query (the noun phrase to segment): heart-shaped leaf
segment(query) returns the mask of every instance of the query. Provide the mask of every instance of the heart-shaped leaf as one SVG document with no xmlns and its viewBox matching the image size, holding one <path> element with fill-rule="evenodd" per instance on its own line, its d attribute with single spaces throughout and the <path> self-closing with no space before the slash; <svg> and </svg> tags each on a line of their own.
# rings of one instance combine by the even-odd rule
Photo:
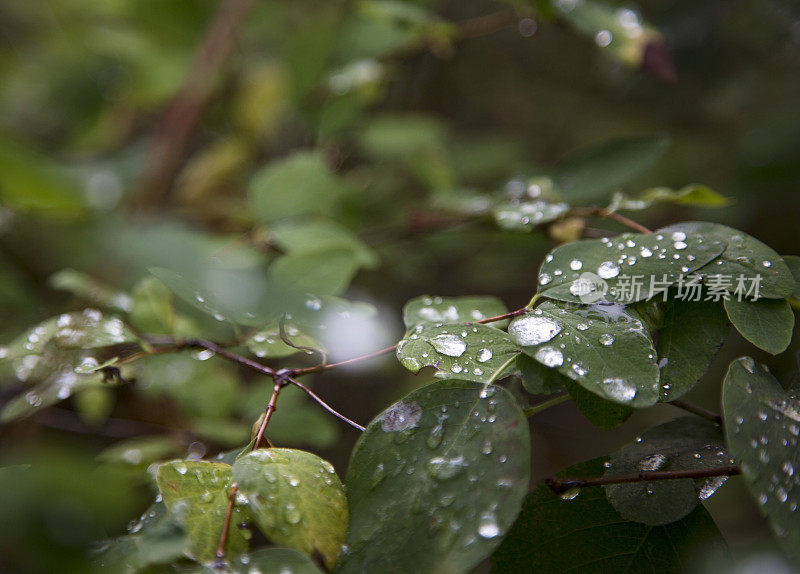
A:
<svg viewBox="0 0 800 574">
<path fill-rule="evenodd" d="M 724 302 L 725 309 L 730 320 L 738 331 L 749 341 L 758 347 L 774 355 L 781 353 L 789 346 L 792 338 L 794 323 L 794 314 L 787 300 L 763 299 L 754 301 L 731 298 Z"/>
<path fill-rule="evenodd" d="M 655 359 L 656 355 L 647 329 L 641 317 L 633 310 L 617 303 L 597 304 L 578 306 L 552 301 L 546 301 L 531 312 L 513 320 L 509 327 L 509 333 L 524 352 L 546 366 L 557 370 L 593 393 L 611 401 L 638 408 L 650 406 L 657 401 L 659 372 Z"/>
<path fill-rule="evenodd" d="M 231 467 L 227 464 L 202 461 L 176 460 L 158 466 L 157 483 L 164 502 L 171 515 L 175 516 L 183 527 L 190 541 L 190 556 L 201 562 L 213 561 L 220 537 L 228 504 L 231 481 Z M 234 506 L 233 514 L 226 544 L 226 551 L 229 556 L 237 556 L 247 550 L 248 542 L 241 530 L 235 526 L 250 519 L 238 506 Z"/>
<path fill-rule="evenodd" d="M 601 487 L 582 488 L 578 495 L 567 500 L 554 495 L 546 486 L 540 485 L 527 496 L 519 517 L 492 558 L 494 573 L 530 572 L 535 564 L 535 571 L 554 574 L 568 572 L 683 573 L 687 564 L 696 561 L 705 553 L 712 555 L 727 553 L 725 542 L 709 514 L 700 506 L 680 521 L 661 526 L 651 526 L 622 519 L 608 502 Z M 595 459 L 566 469 L 558 475 L 564 477 L 598 476 L 603 470 L 603 459 Z"/>
<path fill-rule="evenodd" d="M 685 470 L 729 466 L 732 462 L 726 450 L 721 428 L 712 422 L 695 417 L 683 417 L 649 429 L 641 436 L 612 455 L 606 464 L 605 475 L 610 476 L 649 471 Z M 652 525 L 666 524 L 679 520 L 691 512 L 701 500 L 708 499 L 727 478 L 723 476 L 695 481 L 691 478 L 615 484 L 604 486 L 609 501 L 624 518 Z"/>
<path fill-rule="evenodd" d="M 402 365 L 415 374 L 423 367 L 432 366 L 437 370 L 436 377 L 458 377 L 462 379 L 484 382 L 491 380 L 519 351 L 507 333 L 483 324 L 454 325 L 418 325 L 407 333 L 397 346 L 397 356 Z"/>
<path fill-rule="evenodd" d="M 347 539 L 348 549 L 340 559 L 340 572 L 463 572 L 473 567 L 494 549 L 516 516 L 528 486 L 530 461 L 529 433 L 525 418 L 510 393 L 499 387 L 460 380 L 445 380 L 418 389 L 385 411 L 369 424 L 353 451 L 346 482 L 351 519 Z"/>
<path fill-rule="evenodd" d="M 797 445 L 800 432 L 800 399 L 795 395 L 785 392 L 780 384 L 764 366 L 757 364 L 751 357 L 743 357 L 731 362 L 723 384 L 722 399 L 723 413 L 726 423 L 726 437 L 732 453 L 740 465 L 752 497 L 756 500 L 762 513 L 767 517 L 783 548 L 795 560 L 800 560 L 800 483 L 797 478 L 800 471 L 800 450 Z"/>
<path fill-rule="evenodd" d="M 270 448 L 256 450 L 239 458 L 233 465 L 232 477 L 239 487 L 239 492 L 246 498 L 249 511 L 261 531 L 275 544 L 294 548 L 310 555 L 320 554 L 329 568 L 334 564 L 344 541 L 348 514 L 344 491 L 332 465 L 312 453 L 292 449 Z"/>
<path fill-rule="evenodd" d="M 604 298 L 622 303 L 631 303 L 658 296 L 682 275 L 693 272 L 723 253 L 726 245 L 724 239 L 713 237 L 708 238 L 700 233 L 677 231 L 668 233 L 664 231 L 651 234 L 639 234 L 627 233 L 616 237 L 579 241 L 559 246 L 548 255 L 540 268 L 538 280 L 540 293 L 545 297 L 571 302 L 594 302 Z"/>
</svg>

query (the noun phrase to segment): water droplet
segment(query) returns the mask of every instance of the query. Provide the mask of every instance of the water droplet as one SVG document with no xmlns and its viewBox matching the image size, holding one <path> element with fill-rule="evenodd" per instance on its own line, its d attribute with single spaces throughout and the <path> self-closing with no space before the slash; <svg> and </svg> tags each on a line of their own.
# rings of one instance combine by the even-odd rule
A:
<svg viewBox="0 0 800 574">
<path fill-rule="evenodd" d="M 611 44 L 613 38 L 611 32 L 607 30 L 600 30 L 595 36 L 594 40 L 596 44 L 600 47 L 606 47 Z"/>
<path fill-rule="evenodd" d="M 607 378 L 602 381 L 603 387 L 602 387 L 606 395 L 613 399 L 624 402 L 630 402 L 635 398 L 637 391 L 636 386 L 632 383 L 620 378 Z"/>
<path fill-rule="evenodd" d="M 582 261 L 575 259 L 570 262 L 570 268 L 575 271 L 576 271 L 580 270 L 583 266 L 583 265 Z"/>
<path fill-rule="evenodd" d="M 400 401 L 384 412 L 381 418 L 381 427 L 383 431 L 390 432 L 401 431 L 415 426 L 422 414 L 422 409 L 417 403 Z"/>
<path fill-rule="evenodd" d="M 448 334 L 443 334 L 432 338 L 430 340 L 431 345 L 440 353 L 452 357 L 460 357 L 466 350 L 467 346 L 465 342 L 456 335 Z"/>
<path fill-rule="evenodd" d="M 374 489 L 376 487 L 380 484 L 385 477 L 385 472 L 383 463 L 379 463 L 374 470 L 372 475 L 370 484 L 370 488 Z"/>
<path fill-rule="evenodd" d="M 179 463 L 174 463 L 173 467 L 179 474 L 184 475 L 185 475 L 188 469 L 186 465 L 184 463 L 178 462 Z"/>
<path fill-rule="evenodd" d="M 673 247 L 677 250 L 682 250 L 687 248 L 688 246 L 685 242 L 681 241 L 676 241 L 673 245 Z"/>
<path fill-rule="evenodd" d="M 561 331 L 561 327 L 553 320 L 546 317 L 536 316 L 526 316 L 514 320 L 509 327 L 508 332 L 517 343 L 523 346 L 530 346 L 539 344 L 548 341 L 557 335 Z"/>
<path fill-rule="evenodd" d="M 487 440 L 485 441 L 484 441 L 481 448 L 481 452 L 486 455 L 490 455 L 493 451 L 493 447 L 492 443 L 488 440 Z"/>
<path fill-rule="evenodd" d="M 706 479 L 698 492 L 698 496 L 699 500 L 705 500 L 709 498 L 727 481 L 728 477 L 726 476 L 720 476 L 718 477 L 713 477 Z"/>
<path fill-rule="evenodd" d="M 750 357 L 743 357 L 740 361 L 741 364 L 749 373 L 754 374 L 755 365 L 754 360 Z"/>
<path fill-rule="evenodd" d="M 611 261 L 604 261 L 599 265 L 597 272 L 598 276 L 604 279 L 608 279 L 616 277 L 619 273 L 619 266 L 615 263 Z"/>
<path fill-rule="evenodd" d="M 429 460 L 427 468 L 429 474 L 436 479 L 441 480 L 446 480 L 454 477 L 466 470 L 467 464 L 462 456 L 450 457 L 451 458 L 439 456 Z"/>
<path fill-rule="evenodd" d="M 285 519 L 288 523 L 293 525 L 297 524 L 301 522 L 302 518 L 300 511 L 292 504 L 287 504 L 284 508 L 284 515 Z"/>
<path fill-rule="evenodd" d="M 647 258 L 651 256 L 652 256 L 652 251 L 646 247 L 642 247 L 640 251 L 640 253 L 643 258 Z"/>
<path fill-rule="evenodd" d="M 762 261 L 762 266 L 766 268 L 770 267 L 773 264 L 769 261 L 767 260 L 763 260 L 765 261 Z"/>
<path fill-rule="evenodd" d="M 478 352 L 476 356 L 476 360 L 480 363 L 484 363 L 492 359 L 493 355 L 492 350 L 485 348 L 481 348 Z"/>
<path fill-rule="evenodd" d="M 560 494 L 559 495 L 560 499 L 568 501 L 573 500 L 580 494 L 580 488 L 575 487 L 567 490 Z"/>
<path fill-rule="evenodd" d="M 563 356 L 560 351 L 552 347 L 547 346 L 541 348 L 536 351 L 535 356 L 536 360 L 548 367 L 552 368 L 560 366 L 563 364 Z"/>
<path fill-rule="evenodd" d="M 478 534 L 483 538 L 487 538 L 487 539 L 496 537 L 500 534 L 500 530 L 493 512 L 487 512 L 482 514 L 480 520 L 478 528 Z"/>
<path fill-rule="evenodd" d="M 683 241 L 685 241 L 686 237 L 686 233 L 679 231 L 677 231 L 673 233 L 671 237 L 674 242 Z"/>
<path fill-rule="evenodd" d="M 539 276 L 538 280 L 540 285 L 546 285 L 552 281 L 550 280 L 552 280 L 550 275 L 546 273 L 541 273 Z"/>
<path fill-rule="evenodd" d="M 442 442 L 444 434 L 444 419 L 439 424 L 435 425 L 431 430 L 429 435 L 426 441 L 428 448 L 434 449 L 438 447 Z"/>
<path fill-rule="evenodd" d="M 600 336 L 599 341 L 602 345 L 607 346 L 609 346 L 613 344 L 615 340 L 613 336 L 611 334 L 605 333 Z"/>
<path fill-rule="evenodd" d="M 575 362 L 572 366 L 572 371 L 575 373 L 579 376 L 584 376 L 586 375 L 588 371 L 583 367 L 581 363 L 580 363 Z"/>
<path fill-rule="evenodd" d="M 661 454 L 653 454 L 642 459 L 639 463 L 639 469 L 643 471 L 654 471 L 660 469 L 667 460 L 665 456 Z"/>
</svg>

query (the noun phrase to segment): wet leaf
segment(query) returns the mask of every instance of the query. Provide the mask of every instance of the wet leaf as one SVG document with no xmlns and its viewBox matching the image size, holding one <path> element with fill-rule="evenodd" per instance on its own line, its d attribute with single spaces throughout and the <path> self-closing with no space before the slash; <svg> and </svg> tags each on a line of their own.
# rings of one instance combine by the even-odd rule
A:
<svg viewBox="0 0 800 574">
<path fill-rule="evenodd" d="M 677 190 L 661 187 L 650 189 L 631 197 L 627 196 L 621 192 L 615 193 L 608 209 L 612 211 L 623 210 L 644 210 L 657 203 L 672 203 L 708 207 L 722 207 L 728 205 L 730 201 L 707 186 L 696 184 L 692 184 Z"/>
<path fill-rule="evenodd" d="M 612 455 L 606 464 L 604 476 L 610 476 L 650 471 L 685 470 L 728 466 L 732 464 L 719 424 L 695 417 L 683 417 L 649 429 L 641 436 Z M 667 524 L 679 520 L 691 512 L 697 505 L 699 500 L 708 499 L 725 481 L 727 477 L 714 477 L 706 479 L 681 479 L 615 484 L 603 486 L 609 501 L 623 518 L 651 525 Z"/>
<path fill-rule="evenodd" d="M 403 309 L 403 320 L 407 330 L 420 325 L 464 323 L 477 321 L 491 317 L 498 316 L 506 313 L 507 309 L 504 303 L 498 298 L 490 296 L 443 297 L 422 295 L 407 302 Z M 503 322 L 495 322 L 492 326 L 502 326 Z"/>
<path fill-rule="evenodd" d="M 294 346 L 289 345 L 281 339 L 280 325 L 271 325 L 256 332 L 249 336 L 245 343 L 248 349 L 259 358 L 280 358 L 290 356 L 304 351 L 295 347 L 305 347 L 324 350 L 323 345 L 313 337 L 303 331 L 296 325 L 292 323 L 285 323 L 284 328 L 285 335 Z"/>
<path fill-rule="evenodd" d="M 459 325 L 428 325 L 418 324 L 398 343 L 396 355 L 403 366 L 414 373 L 427 366 L 433 366 L 437 371 L 435 376 L 444 378 L 453 377 L 481 382 L 489 381 L 508 361 L 519 352 L 508 334 L 483 324 Z"/>
<path fill-rule="evenodd" d="M 624 405 L 604 399 L 589 391 L 562 375 L 564 384 L 577 408 L 586 419 L 593 425 L 602 429 L 609 430 L 617 427 L 624 423 L 633 413 L 634 409 Z"/>
<path fill-rule="evenodd" d="M 800 300 L 800 256 L 788 255 L 790 256 L 783 256 L 784 261 L 790 270 L 795 282 L 795 287 L 790 296 L 796 300 Z"/>
<path fill-rule="evenodd" d="M 546 366 L 557 370 L 596 395 L 620 404 L 638 408 L 650 406 L 657 401 L 659 374 L 651 339 L 642 319 L 636 312 L 617 303 L 576 306 L 553 301 L 546 301 L 533 311 L 513 320 L 509 326 L 509 334 L 524 352 Z"/>
<path fill-rule="evenodd" d="M 519 369 L 522 384 L 526 391 L 532 394 L 551 394 L 563 389 L 564 382 L 568 379 L 555 370 L 547 367 L 523 353 L 518 356 L 515 362 L 516 367 Z"/>
<path fill-rule="evenodd" d="M 500 203 L 493 210 L 495 221 L 500 228 L 514 230 L 531 230 L 540 225 L 554 221 L 568 212 L 571 206 L 566 203 L 549 201 L 544 199 L 526 200 L 511 199 Z"/>
<path fill-rule="evenodd" d="M 783 259 L 772 249 L 760 241 L 741 231 L 720 224 L 707 222 L 686 222 L 668 226 L 658 231 L 663 234 L 684 233 L 688 236 L 700 234 L 709 241 L 720 241 L 727 242 L 727 247 L 717 259 L 697 269 L 698 274 L 709 276 L 721 275 L 730 279 L 729 292 L 735 293 L 740 275 L 746 279 L 743 294 L 751 287 L 750 279 L 760 277 L 758 292 L 759 297 L 783 299 L 793 292 L 795 284 L 792 274 Z"/>
<path fill-rule="evenodd" d="M 240 493 L 246 498 L 249 511 L 261 531 L 276 545 L 291 547 L 310 555 L 320 554 L 329 568 L 334 565 L 344 539 L 348 520 L 347 505 L 342 485 L 331 464 L 310 453 L 294 449 L 271 448 L 256 450 L 238 459 L 233 466 L 233 480 L 238 483 Z"/>
<path fill-rule="evenodd" d="M 701 559 L 703 553 L 727 553 L 725 541 L 709 514 L 700 506 L 680 521 L 661 526 L 651 526 L 622 519 L 608 502 L 601 487 L 583 488 L 575 499 L 565 500 L 555 495 L 545 485 L 539 485 L 525 500 L 522 511 L 502 544 L 492 557 L 494 573 L 530 572 L 534 564 L 537 572 L 557 574 L 567 572 L 684 573 L 687 565 Z M 603 470 L 601 458 L 567 468 L 558 475 L 562 477 L 586 477 L 599 476 Z"/>
<path fill-rule="evenodd" d="M 227 464 L 188 460 L 175 460 L 158 466 L 157 483 L 164 502 L 171 515 L 175 516 L 185 531 L 190 541 L 189 554 L 200 562 L 208 562 L 214 559 L 221 532 L 228 503 L 231 480 L 231 467 Z M 226 547 L 228 556 L 236 556 L 246 551 L 248 546 L 247 540 L 240 529 L 236 528 L 237 524 L 248 521 L 248 517 L 239 506 L 234 506 Z"/>
<path fill-rule="evenodd" d="M 393 405 L 370 423 L 353 451 L 346 482 L 351 520 L 347 538 L 349 550 L 341 557 L 339 571 L 343 573 L 369 571 L 392 572 L 464 572 L 475 566 L 495 548 L 516 516 L 529 481 L 529 436 L 525 418 L 511 395 L 502 388 L 457 380 L 445 380 L 419 389 Z"/>
<path fill-rule="evenodd" d="M 323 574 L 322 570 L 315 564 L 311 557 L 289 548 L 265 548 L 242 556 L 232 561 L 221 568 L 216 566 L 191 571 L 197 573 L 204 572 L 216 574 L 253 574 L 260 573 L 269 574 L 273 573 L 288 574 Z"/>
<path fill-rule="evenodd" d="M 315 151 L 298 151 L 287 157 L 275 160 L 259 170 L 251 179 L 248 192 L 252 210 L 258 220 L 267 223 L 291 217 L 313 213 L 329 216 L 341 197 L 349 192 L 349 188 L 345 182 L 329 169 L 322 154 Z"/>
<path fill-rule="evenodd" d="M 726 437 L 732 453 L 741 467 L 749 492 L 770 524 L 785 552 L 795 561 L 800 560 L 800 486 L 797 475 L 800 470 L 800 450 L 797 445 L 800 432 L 800 401 L 797 396 L 787 393 L 765 367 L 758 364 L 750 357 L 743 357 L 731 362 L 723 384 L 722 397 L 723 416 L 726 422 Z"/>
<path fill-rule="evenodd" d="M 791 342 L 794 324 L 794 314 L 788 302 L 784 300 L 760 299 L 756 301 L 742 300 L 731 298 L 724 302 L 725 311 L 736 329 L 749 341 L 758 347 L 774 355 L 781 353 L 788 347 Z"/>
<path fill-rule="evenodd" d="M 678 231 L 673 233 L 636 234 L 628 233 L 608 239 L 584 240 L 559 246 L 548 255 L 541 266 L 538 277 L 539 291 L 545 297 L 571 302 L 594 302 L 603 298 L 628 303 L 645 300 L 652 296 L 663 298 L 660 290 L 665 290 L 682 275 L 689 274 L 720 255 L 725 250 L 725 240 L 713 237 L 705 238 L 702 234 Z M 604 284 L 607 288 L 607 293 L 602 289 Z"/>
<path fill-rule="evenodd" d="M 708 369 L 724 341 L 728 328 L 728 320 L 721 304 L 705 301 L 688 301 L 680 299 L 671 299 L 666 306 L 662 328 L 659 332 L 657 350 L 661 367 L 660 392 L 660 400 L 666 402 L 677 399 L 693 388 Z"/>
<path fill-rule="evenodd" d="M 652 165 L 663 155 L 669 144 L 669 139 L 661 137 L 640 137 L 624 139 L 613 139 L 585 147 L 569 155 L 559 167 L 555 182 L 566 201 L 585 204 L 604 199 L 609 192 L 613 191 Z M 592 8 L 586 5 L 587 10 Z"/>
<path fill-rule="evenodd" d="M 154 277 L 147 277 L 140 280 L 134 287 L 132 291 L 132 307 L 130 313 L 131 324 L 142 332 L 157 334 L 171 334 L 174 328 L 176 316 L 172 304 L 172 293 L 163 283 Z"/>
<path fill-rule="evenodd" d="M 86 274 L 72 269 L 64 269 L 52 275 L 49 279 L 50 285 L 54 288 L 69 292 L 85 300 L 94 305 L 113 308 L 125 312 L 131 309 L 131 297 L 125 293 L 106 285 Z"/>
</svg>

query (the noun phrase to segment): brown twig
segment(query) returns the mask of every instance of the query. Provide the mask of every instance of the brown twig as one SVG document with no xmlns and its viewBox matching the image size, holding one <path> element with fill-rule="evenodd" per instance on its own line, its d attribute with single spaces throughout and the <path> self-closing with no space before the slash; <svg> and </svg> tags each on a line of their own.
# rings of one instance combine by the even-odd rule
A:
<svg viewBox="0 0 800 574">
<path fill-rule="evenodd" d="M 224 358 L 248 367 L 261 373 L 273 377 L 276 375 L 276 371 L 265 365 L 259 362 L 254 361 L 236 353 L 231 352 L 224 347 L 214 342 L 202 339 L 187 339 L 181 344 L 177 344 L 178 348 L 188 348 L 197 347 L 207 349 Z"/>
<path fill-rule="evenodd" d="M 723 420 L 719 414 L 684 400 L 680 399 L 676 399 L 667 403 L 701 417 L 712 421 L 718 424 L 722 424 Z"/>
<path fill-rule="evenodd" d="M 199 46 L 185 81 L 173 98 L 161 120 L 148 154 L 147 169 L 140 180 L 135 198 L 141 209 L 153 209 L 161 203 L 167 194 L 184 158 L 188 145 L 205 109 L 211 100 L 215 86 L 225 64 L 233 52 L 238 32 L 252 8 L 256 5 L 256 0 L 225 0 L 218 9 Z"/>
<path fill-rule="evenodd" d="M 218 560 L 223 560 L 225 555 L 225 547 L 226 543 L 235 501 L 235 496 L 238 489 L 238 484 L 234 482 L 231 486 L 228 503 L 222 529 L 219 540 L 218 546 L 216 552 L 216 556 Z"/>
<path fill-rule="evenodd" d="M 742 472 L 738 466 L 733 465 L 724 467 L 666 471 L 643 471 L 636 473 L 582 479 L 578 478 L 564 478 L 552 477 L 546 478 L 544 482 L 554 493 L 559 495 L 571 489 L 622 483 L 645 482 L 661 480 L 669 480 L 685 478 L 701 478 L 738 475 Z"/>
<path fill-rule="evenodd" d="M 272 394 L 263 414 L 263 419 L 255 438 L 253 448 L 254 450 L 259 448 L 267 426 L 272 415 L 276 409 L 276 405 L 279 394 L 285 383 L 279 376 L 275 376 L 273 390 Z"/>
<path fill-rule="evenodd" d="M 569 215 L 574 215 L 586 217 L 591 216 L 606 218 L 616 221 L 621 224 L 640 233 L 650 234 L 654 232 L 646 227 L 630 219 L 615 212 L 610 211 L 604 208 L 596 207 L 575 207 L 570 210 Z"/>
<path fill-rule="evenodd" d="M 334 409 L 307 387 L 298 381 L 289 376 L 285 376 L 285 380 L 292 384 L 304 392 L 314 400 L 328 412 L 343 421 L 362 432 L 366 429 L 362 426 L 343 415 Z"/>
</svg>

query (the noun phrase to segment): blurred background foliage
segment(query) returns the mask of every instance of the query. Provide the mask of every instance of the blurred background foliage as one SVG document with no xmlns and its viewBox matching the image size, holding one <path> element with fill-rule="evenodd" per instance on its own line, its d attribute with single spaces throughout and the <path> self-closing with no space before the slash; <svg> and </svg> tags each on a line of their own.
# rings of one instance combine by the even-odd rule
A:
<svg viewBox="0 0 800 574">
<path fill-rule="evenodd" d="M 638 5 L 571 0 L 497 3 L 483 0 L 413 2 L 133 0 L 27 2 L 0 0 L 0 304 L 5 354 L 21 332 L 46 319 L 90 306 L 126 316 L 139 332 L 238 340 L 273 366 L 313 364 L 314 360 L 281 342 L 277 314 L 294 310 L 285 328 L 299 346 L 324 347 L 334 360 L 366 353 L 398 340 L 403 302 L 421 294 L 497 294 L 511 309 L 525 304 L 535 289 L 537 268 L 546 250 L 581 231 L 580 221 L 526 234 L 497 227 L 486 210 L 530 177 L 550 176 L 567 202 L 606 205 L 620 188 L 632 195 L 657 186 L 707 185 L 732 200 L 719 211 L 674 202 L 636 215 L 648 226 L 699 217 L 742 228 L 785 254 L 795 253 L 800 202 L 800 4 L 775 0 L 641 0 Z M 0 380 L 0 405 L 25 400 L 24 417 L 6 415 L 1 433 L 0 570 L 86 572 L 86 544 L 116 534 L 151 501 L 147 465 L 172 456 L 209 456 L 245 443 L 272 384 L 201 352 L 170 355 L 124 366 L 119 380 L 105 381 L 89 368 L 78 382 L 42 375 L 45 394 L 25 397 L 32 369 L 56 373 L 87 359 L 43 349 L 36 365 L 6 362 Z M 675 416 L 667 405 L 635 416 L 620 429 L 605 432 L 589 426 L 572 405 L 564 405 L 533 420 L 533 477 L 538 479 L 574 462 L 604 454 L 654 422 Z M 314 380 L 313 387 L 342 412 L 362 423 L 421 382 L 386 357 Z M 276 445 L 311 448 L 343 470 L 357 435 L 287 388 L 267 434 Z M 765 527 L 755 509 L 732 484 L 709 507 L 735 549 L 769 549 Z M 715 409 L 723 365 L 750 347 L 733 337 L 692 399 Z M 794 348 L 774 361 L 777 370 L 794 370 Z M 306 310 L 332 309 L 323 325 Z"/>
</svg>

